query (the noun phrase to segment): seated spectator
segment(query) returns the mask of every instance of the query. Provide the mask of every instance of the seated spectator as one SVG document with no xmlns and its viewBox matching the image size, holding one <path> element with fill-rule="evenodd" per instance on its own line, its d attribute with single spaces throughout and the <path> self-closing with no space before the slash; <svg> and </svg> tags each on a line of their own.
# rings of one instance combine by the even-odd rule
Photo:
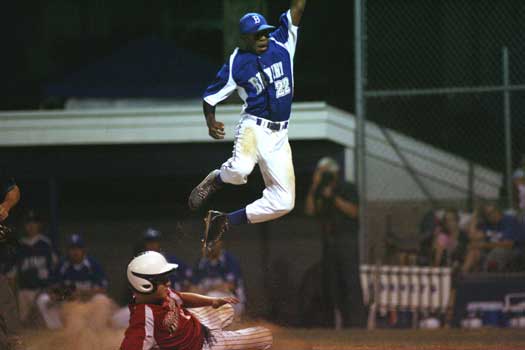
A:
<svg viewBox="0 0 525 350">
<path fill-rule="evenodd" d="M 509 264 L 523 254 L 523 244 L 525 236 L 525 229 L 514 216 L 503 214 L 500 208 L 493 204 L 486 204 L 472 216 L 469 229 L 469 244 L 467 250 L 467 254 L 461 272 L 466 273 L 479 270 L 488 271 L 504 271 L 509 268 Z"/>
<path fill-rule="evenodd" d="M 20 319 L 22 323 L 26 323 L 30 320 L 29 316 L 33 308 L 36 297 L 43 289 L 47 288 L 50 284 L 52 273 L 57 266 L 58 258 L 51 242 L 43 233 L 43 223 L 41 218 L 36 214 L 34 210 L 29 210 L 25 215 L 23 220 L 24 232 L 24 237 L 20 240 L 20 244 L 15 264 L 8 274 L 9 278 L 16 278 L 18 286 L 18 300 Z"/>
<path fill-rule="evenodd" d="M 105 294 L 108 284 L 105 274 L 99 263 L 92 257 L 87 254 L 83 238 L 78 234 L 72 234 L 68 239 L 67 258 L 61 262 L 54 276 L 54 285 L 45 292 L 41 293 L 38 297 L 36 303 L 46 325 L 50 329 L 62 328 L 61 311 L 61 301 L 66 300 L 88 301 L 97 296 Z"/>
<path fill-rule="evenodd" d="M 239 263 L 235 257 L 230 253 L 223 249 L 223 242 L 219 240 L 207 254 L 199 260 L 193 270 L 193 286 L 192 291 L 198 293 L 216 297 L 234 296 L 239 299 L 240 303 L 233 306 L 237 317 L 241 316 L 244 310 L 246 299 L 244 289 L 244 284 Z"/>
<path fill-rule="evenodd" d="M 434 230 L 433 239 L 433 244 L 432 265 L 435 266 L 450 266 L 448 267 L 460 266 L 463 262 L 466 253 L 466 249 L 468 242 L 468 235 L 460 228 L 459 221 L 459 216 L 457 211 L 453 209 L 448 209 L 444 212 L 443 216 Z"/>
</svg>

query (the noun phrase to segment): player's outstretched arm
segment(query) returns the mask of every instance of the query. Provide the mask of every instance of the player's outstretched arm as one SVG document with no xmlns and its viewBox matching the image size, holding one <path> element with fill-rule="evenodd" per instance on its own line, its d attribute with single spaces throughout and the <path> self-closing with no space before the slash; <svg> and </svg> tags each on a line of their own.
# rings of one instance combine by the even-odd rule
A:
<svg viewBox="0 0 525 350">
<path fill-rule="evenodd" d="M 304 10 L 306 4 L 306 0 L 292 0 L 291 6 L 290 8 L 291 12 L 292 24 L 296 26 L 299 26 Z"/>
<path fill-rule="evenodd" d="M 205 101 L 203 101 L 203 112 L 205 116 L 210 136 L 215 139 L 224 139 L 225 134 L 224 129 L 224 124 L 215 120 L 215 110 L 216 108 Z"/>
<path fill-rule="evenodd" d="M 0 202 L 0 222 L 5 220 L 9 215 L 9 210 L 17 204 L 20 198 L 20 192 L 19 187 L 15 185 L 6 195 L 3 201 L 4 202 Z"/>
<path fill-rule="evenodd" d="M 228 303 L 231 304 L 235 304 L 240 303 L 238 299 L 234 297 L 221 297 L 223 298 L 210 297 L 198 294 L 184 292 L 186 293 L 180 293 L 182 299 L 185 307 L 189 308 L 209 306 L 216 308 Z"/>
</svg>

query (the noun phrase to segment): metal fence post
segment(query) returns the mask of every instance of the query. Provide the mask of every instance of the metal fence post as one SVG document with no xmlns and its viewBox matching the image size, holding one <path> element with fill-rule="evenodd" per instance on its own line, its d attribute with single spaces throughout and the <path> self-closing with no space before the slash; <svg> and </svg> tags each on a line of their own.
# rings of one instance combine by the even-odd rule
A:
<svg viewBox="0 0 525 350">
<path fill-rule="evenodd" d="M 357 166 L 356 175 L 358 187 L 359 199 L 359 260 L 361 264 L 365 263 L 367 258 L 366 225 L 366 206 L 367 202 L 366 187 L 366 159 L 365 128 L 366 118 L 365 114 L 366 106 L 366 102 L 364 96 L 365 76 L 364 61 L 364 44 L 363 31 L 365 27 L 365 19 L 364 12 L 365 0 L 355 0 L 354 16 L 355 36 L 355 94 L 356 136 L 356 142 Z"/>
</svg>

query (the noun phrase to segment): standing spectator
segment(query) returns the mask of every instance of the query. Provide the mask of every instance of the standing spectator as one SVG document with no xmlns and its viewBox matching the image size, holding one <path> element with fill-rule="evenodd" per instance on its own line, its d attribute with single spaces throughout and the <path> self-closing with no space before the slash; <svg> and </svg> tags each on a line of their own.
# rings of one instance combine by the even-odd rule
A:
<svg viewBox="0 0 525 350">
<path fill-rule="evenodd" d="M 20 314 L 20 318 L 23 323 L 27 321 L 34 304 L 36 297 L 41 291 L 49 286 L 53 272 L 57 265 L 58 259 L 51 242 L 43 233 L 43 225 L 42 220 L 33 210 L 29 210 L 24 217 L 24 224 L 25 236 L 21 240 L 18 254 L 15 265 L 8 275 L 12 278 L 17 278 L 18 286 L 18 299 Z"/>
<path fill-rule="evenodd" d="M 60 316 L 61 306 L 60 301 L 65 298 L 86 301 L 100 294 L 105 294 L 108 284 L 105 274 L 99 263 L 92 257 L 87 254 L 83 238 L 78 234 L 72 234 L 68 239 L 67 258 L 60 263 L 55 276 L 53 288 L 39 295 L 37 299 L 36 303 L 47 327 L 51 329 L 62 328 L 62 321 Z"/>
<path fill-rule="evenodd" d="M 307 195 L 305 212 L 317 218 L 321 227 L 323 251 L 322 258 L 324 286 L 324 293 L 326 297 L 322 299 L 331 302 L 329 309 L 333 311 L 335 328 L 340 330 L 343 326 L 362 327 L 366 318 L 362 297 L 359 273 L 358 256 L 358 197 L 357 190 L 352 183 L 339 181 L 339 164 L 332 158 L 324 157 L 318 162 L 309 191 Z"/>
<path fill-rule="evenodd" d="M 237 318 L 241 316 L 245 308 L 246 298 L 244 288 L 244 283 L 240 266 L 237 259 L 229 252 L 224 249 L 222 241 L 218 241 L 211 249 L 206 251 L 206 255 L 199 260 L 194 268 L 193 283 L 193 291 L 198 293 L 216 297 L 224 297 L 233 296 L 240 300 L 234 307 Z"/>
<path fill-rule="evenodd" d="M 453 209 L 447 209 L 444 213 L 443 217 L 440 221 L 434 232 L 433 249 L 433 257 L 432 262 L 433 266 L 448 266 L 450 267 L 459 266 L 463 263 L 466 252 L 466 248 L 468 243 L 468 236 L 464 231 L 460 229 L 458 212 Z"/>
<path fill-rule="evenodd" d="M 514 171 L 512 179 L 513 179 L 514 197 L 513 197 L 515 202 L 514 204 L 517 214 L 517 216 L 520 222 L 525 225 L 525 153 L 521 160 L 520 166 Z"/>
<path fill-rule="evenodd" d="M 469 229 L 469 244 L 465 261 L 462 268 L 462 272 L 466 273 L 480 269 L 487 271 L 503 271 L 509 267 L 509 264 L 523 254 L 523 243 L 525 239 L 525 229 L 513 215 L 504 215 L 501 210 L 494 204 L 487 204 L 482 207 L 481 211 L 477 210 L 472 216 Z"/>
<path fill-rule="evenodd" d="M 11 210 L 18 202 L 20 198 L 20 190 L 13 178 L 3 173 L 3 169 L 0 167 L 0 268 L 0 335 L 0 349 L 16 349 L 22 347 L 21 338 L 19 334 L 20 325 L 15 296 L 4 273 L 6 266 L 10 265 L 16 253 L 17 242 L 13 237 L 9 237 L 10 232 L 4 224 Z"/>
</svg>

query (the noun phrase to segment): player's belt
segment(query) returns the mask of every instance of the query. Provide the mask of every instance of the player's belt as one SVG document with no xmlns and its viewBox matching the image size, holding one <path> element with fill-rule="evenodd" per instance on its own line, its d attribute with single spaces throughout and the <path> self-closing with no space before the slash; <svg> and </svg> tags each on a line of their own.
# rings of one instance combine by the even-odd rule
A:
<svg viewBox="0 0 525 350">
<path fill-rule="evenodd" d="M 256 124 L 260 126 L 266 127 L 274 131 L 278 131 L 287 129 L 288 127 L 288 121 L 282 122 L 274 122 L 260 118 L 256 118 Z"/>
</svg>

